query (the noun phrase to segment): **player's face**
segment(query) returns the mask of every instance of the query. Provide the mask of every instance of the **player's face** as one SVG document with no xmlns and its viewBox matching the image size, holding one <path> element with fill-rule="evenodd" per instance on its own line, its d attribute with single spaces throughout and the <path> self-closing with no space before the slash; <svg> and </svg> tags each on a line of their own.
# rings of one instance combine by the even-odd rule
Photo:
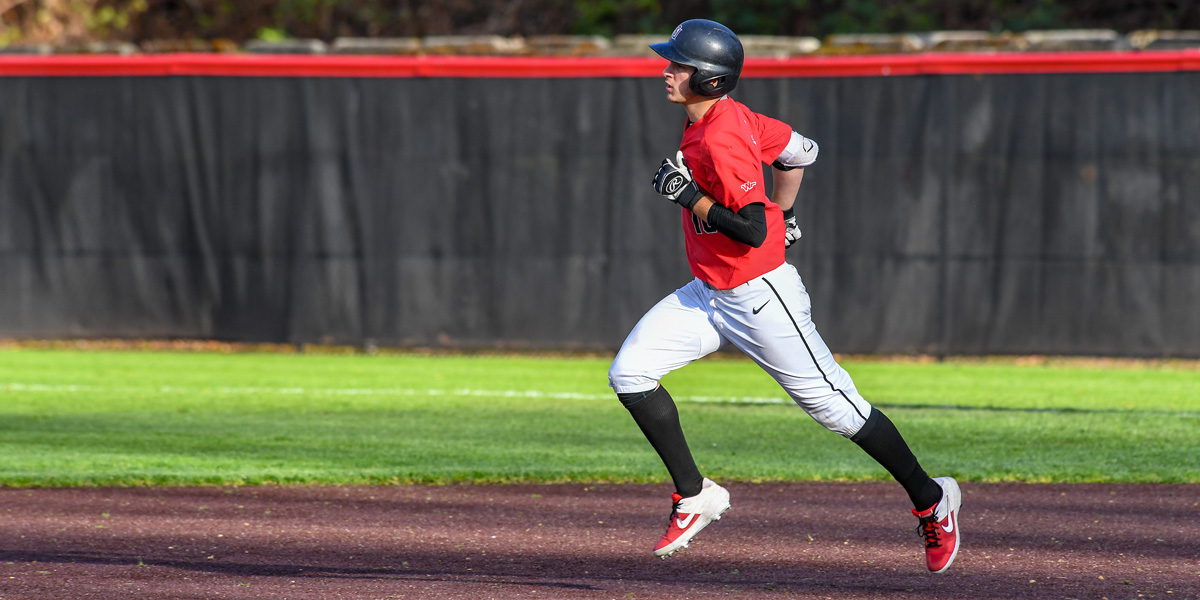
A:
<svg viewBox="0 0 1200 600">
<path fill-rule="evenodd" d="M 662 73 L 666 81 L 667 97 L 668 101 L 679 104 L 685 103 L 694 95 L 690 87 L 690 79 L 696 68 L 676 63 L 671 61 Z"/>
</svg>

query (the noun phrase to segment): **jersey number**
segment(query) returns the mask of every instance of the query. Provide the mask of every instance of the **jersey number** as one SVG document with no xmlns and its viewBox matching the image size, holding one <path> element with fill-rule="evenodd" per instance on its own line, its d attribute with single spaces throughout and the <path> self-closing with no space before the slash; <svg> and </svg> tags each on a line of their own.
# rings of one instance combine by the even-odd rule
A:
<svg viewBox="0 0 1200 600">
<path fill-rule="evenodd" d="M 691 215 L 696 235 L 717 233 L 717 229 L 700 219 L 695 213 Z"/>
</svg>

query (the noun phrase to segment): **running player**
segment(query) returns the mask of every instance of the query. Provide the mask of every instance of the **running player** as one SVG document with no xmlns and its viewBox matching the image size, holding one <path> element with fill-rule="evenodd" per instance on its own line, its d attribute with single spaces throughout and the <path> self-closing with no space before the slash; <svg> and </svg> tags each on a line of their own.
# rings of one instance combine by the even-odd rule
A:
<svg viewBox="0 0 1200 600">
<path fill-rule="evenodd" d="M 670 64 L 663 70 L 668 101 L 683 106 L 688 116 L 678 154 L 663 162 L 652 183 L 656 191 L 680 206 L 688 258 L 694 279 L 650 308 L 629 334 L 608 372 L 611 386 L 667 467 L 676 489 L 667 530 L 652 551 L 662 559 L 687 546 L 692 537 L 730 507 L 728 490 L 701 475 L 689 451 L 673 399 L 658 382 L 666 374 L 729 344 L 739 349 L 773 377 L 805 412 L 826 428 L 852 440 L 877 461 L 901 484 L 911 498 L 925 544 L 928 569 L 941 573 L 948 568 L 959 550 L 958 512 L 962 496 L 954 478 L 929 478 L 892 422 L 860 395 L 848 373 L 838 364 L 810 320 L 811 302 L 797 271 L 785 261 L 785 246 L 800 236 L 793 217 L 784 214 L 795 199 L 806 166 L 815 162 L 818 146 L 780 121 L 755 113 L 727 95 L 737 84 L 743 61 L 742 43 L 727 27 L 709 20 L 688 20 L 675 29 L 669 41 L 650 46 Z M 771 200 L 764 193 L 763 166 L 772 164 L 773 190 Z"/>
</svg>

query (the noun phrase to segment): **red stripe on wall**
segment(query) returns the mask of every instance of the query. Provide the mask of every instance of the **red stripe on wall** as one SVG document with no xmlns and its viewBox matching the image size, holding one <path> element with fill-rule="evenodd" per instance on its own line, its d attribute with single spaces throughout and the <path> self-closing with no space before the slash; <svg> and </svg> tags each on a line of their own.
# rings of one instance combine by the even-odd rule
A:
<svg viewBox="0 0 1200 600">
<path fill-rule="evenodd" d="M 388 56 L 216 54 L 164 54 L 123 56 L 107 55 L 0 55 L 0 76 L 234 76 L 257 77 L 466 77 L 521 78 L 600 77 L 659 77 L 665 64 L 660 58 L 453 57 L 441 56 L 396 57 Z M 906 76 L 928 74 L 994 74 L 1200 71 L 1200 48 L 1174 51 L 977 54 L 939 54 L 798 57 L 785 59 L 747 58 L 743 77 L 817 77 Z"/>
</svg>

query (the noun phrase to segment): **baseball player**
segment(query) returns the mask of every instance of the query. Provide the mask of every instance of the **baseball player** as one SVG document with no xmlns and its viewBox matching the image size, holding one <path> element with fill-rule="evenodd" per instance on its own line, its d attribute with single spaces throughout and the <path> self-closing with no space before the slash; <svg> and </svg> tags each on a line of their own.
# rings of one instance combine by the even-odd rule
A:
<svg viewBox="0 0 1200 600">
<path fill-rule="evenodd" d="M 680 206 L 687 255 L 694 279 L 650 308 L 629 334 L 609 369 L 609 383 L 666 466 L 676 488 L 668 528 L 653 550 L 662 559 L 685 547 L 697 533 L 731 507 L 728 490 L 701 475 L 691 455 L 671 395 L 658 383 L 663 376 L 729 344 L 739 349 L 771 375 L 808 415 L 830 430 L 850 439 L 877 461 L 901 484 L 911 498 L 925 544 L 928 569 L 939 573 L 948 569 L 959 549 L 958 513 L 962 495 L 954 478 L 929 478 L 891 420 L 861 396 L 848 373 L 837 362 L 812 323 L 810 299 L 795 268 L 785 262 L 785 248 L 801 236 L 791 210 L 806 167 L 814 163 L 819 146 L 776 119 L 755 113 L 727 95 L 735 88 L 743 65 L 743 49 L 736 35 L 723 25 L 709 20 L 688 20 L 677 27 L 667 42 L 652 44 L 651 48 L 670 62 L 664 70 L 667 100 L 683 107 L 688 115 L 678 154 L 663 161 L 652 182 L 656 192 Z M 764 192 L 763 164 L 772 164 L 773 190 L 770 200 Z"/>
</svg>

